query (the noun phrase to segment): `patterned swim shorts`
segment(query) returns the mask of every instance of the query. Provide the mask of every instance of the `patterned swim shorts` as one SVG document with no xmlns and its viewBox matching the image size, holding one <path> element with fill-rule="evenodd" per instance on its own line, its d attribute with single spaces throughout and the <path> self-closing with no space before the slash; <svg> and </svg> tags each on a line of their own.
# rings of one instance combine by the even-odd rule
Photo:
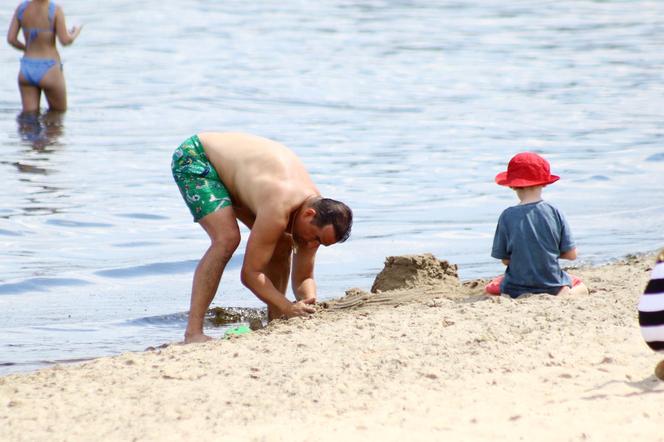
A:
<svg viewBox="0 0 664 442">
<path fill-rule="evenodd" d="M 227 189 L 221 181 L 219 175 L 209 161 L 202 144 L 196 134 L 183 142 L 173 153 L 171 166 L 174 179 L 178 186 L 181 194 L 196 222 L 205 216 L 219 209 L 232 205 L 231 197 Z"/>
</svg>

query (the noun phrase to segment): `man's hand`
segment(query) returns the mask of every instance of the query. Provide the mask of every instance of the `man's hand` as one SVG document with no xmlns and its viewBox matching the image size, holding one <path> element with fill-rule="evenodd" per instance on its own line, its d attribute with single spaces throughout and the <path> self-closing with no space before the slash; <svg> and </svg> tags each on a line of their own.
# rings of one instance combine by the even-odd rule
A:
<svg viewBox="0 0 664 442">
<path fill-rule="evenodd" d="M 316 308 L 312 305 L 315 304 L 316 300 L 315 298 L 309 298 L 304 300 L 293 303 L 290 308 L 288 312 L 284 315 L 289 318 L 300 316 L 305 316 L 316 312 Z"/>
</svg>

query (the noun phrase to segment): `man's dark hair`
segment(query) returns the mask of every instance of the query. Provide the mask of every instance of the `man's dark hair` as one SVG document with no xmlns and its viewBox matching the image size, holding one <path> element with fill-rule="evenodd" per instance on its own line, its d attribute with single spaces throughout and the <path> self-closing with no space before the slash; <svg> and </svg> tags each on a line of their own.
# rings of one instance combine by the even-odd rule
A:
<svg viewBox="0 0 664 442">
<path fill-rule="evenodd" d="M 309 206 L 316 210 L 316 214 L 313 219 L 313 224 L 321 228 L 327 225 L 333 225 L 336 242 L 339 243 L 346 241 L 350 235 L 353 219 L 353 214 L 351 209 L 344 203 L 328 198 L 318 198 Z"/>
</svg>

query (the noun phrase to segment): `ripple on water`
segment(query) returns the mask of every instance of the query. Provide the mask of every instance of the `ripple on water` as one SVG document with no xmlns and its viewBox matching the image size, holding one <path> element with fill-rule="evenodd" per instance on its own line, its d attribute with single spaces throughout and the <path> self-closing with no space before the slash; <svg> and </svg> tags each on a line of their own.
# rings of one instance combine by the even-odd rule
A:
<svg viewBox="0 0 664 442">
<path fill-rule="evenodd" d="M 31 278 L 19 282 L 13 283 L 0 284 L 0 295 L 5 294 L 17 294 L 36 291 L 42 292 L 47 291 L 53 287 L 82 286 L 92 284 L 89 282 L 81 279 L 71 278 Z"/>
<path fill-rule="evenodd" d="M 184 273 L 191 272 L 196 266 L 199 260 L 185 260 L 187 261 L 167 262 L 160 262 L 143 265 L 97 271 L 94 273 L 100 276 L 112 278 L 123 278 L 140 277 L 149 275 L 162 274 Z"/>
<path fill-rule="evenodd" d="M 208 325 L 217 327 L 246 322 L 255 319 L 259 319 L 262 321 L 267 321 L 267 313 L 265 308 L 229 307 L 213 307 L 208 310 L 206 314 L 206 321 Z M 186 325 L 188 318 L 188 312 L 180 312 L 137 318 L 125 321 L 120 325 L 133 326 L 140 326 L 171 327 L 176 326 L 180 329 Z"/>
<path fill-rule="evenodd" d="M 123 324 L 131 326 L 143 326 L 147 325 L 152 326 L 164 326 L 181 325 L 186 324 L 188 315 L 187 312 L 182 312 L 178 313 L 174 313 L 138 318 L 128 320 Z"/>
<path fill-rule="evenodd" d="M 117 216 L 128 218 L 138 219 L 149 220 L 162 220 L 167 219 L 169 218 L 165 216 L 143 213 L 124 213 L 122 214 L 118 214 Z"/>
<path fill-rule="evenodd" d="M 113 227 L 113 225 L 108 223 L 88 222 L 75 221 L 71 220 L 53 219 L 46 220 L 46 224 L 49 224 L 62 227 L 79 227 L 83 228 L 106 227 Z"/>
<path fill-rule="evenodd" d="M 159 243 L 155 241 L 137 241 L 133 242 L 129 242 L 113 244 L 114 247 L 127 248 L 138 248 L 148 246 L 158 245 Z"/>
<path fill-rule="evenodd" d="M 11 236 L 23 236 L 23 234 L 19 232 L 9 231 L 11 230 L 0 229 L 0 235 Z"/>
<path fill-rule="evenodd" d="M 660 152 L 652 155 L 647 158 L 646 157 L 646 161 L 651 162 L 664 162 L 664 152 Z"/>
</svg>

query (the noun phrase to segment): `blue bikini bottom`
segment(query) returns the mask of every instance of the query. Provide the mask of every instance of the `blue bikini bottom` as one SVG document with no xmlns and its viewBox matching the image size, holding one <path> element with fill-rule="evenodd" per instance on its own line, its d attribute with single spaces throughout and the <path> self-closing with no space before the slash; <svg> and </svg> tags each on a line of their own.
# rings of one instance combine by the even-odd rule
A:
<svg viewBox="0 0 664 442">
<path fill-rule="evenodd" d="M 58 63 L 53 59 L 43 59 L 22 57 L 20 63 L 20 72 L 29 83 L 35 86 L 39 86 L 39 83 L 47 72 Z M 62 64 L 60 64 L 61 70 L 62 68 Z"/>
</svg>

